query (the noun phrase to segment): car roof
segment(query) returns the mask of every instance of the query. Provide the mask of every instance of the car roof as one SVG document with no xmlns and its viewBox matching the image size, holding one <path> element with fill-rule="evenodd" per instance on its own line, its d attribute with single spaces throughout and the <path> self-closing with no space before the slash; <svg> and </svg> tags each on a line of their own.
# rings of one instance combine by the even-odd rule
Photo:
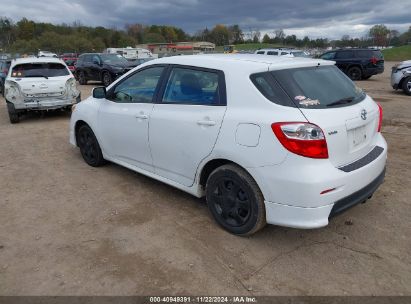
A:
<svg viewBox="0 0 411 304">
<path fill-rule="evenodd" d="M 160 58 L 152 60 L 140 66 L 146 66 L 156 64 L 174 64 L 208 68 L 218 70 L 223 70 L 240 69 L 245 72 L 254 73 L 252 72 L 282 69 L 304 67 L 323 65 L 333 65 L 335 62 L 320 59 L 302 58 L 292 58 L 281 56 L 264 56 L 253 54 L 205 54 L 201 55 L 186 55 Z"/>
<path fill-rule="evenodd" d="M 38 63 L 63 63 L 63 62 L 60 58 L 50 57 L 28 57 L 26 58 L 22 58 L 14 59 L 12 62 L 13 65 L 19 64 Z"/>
</svg>

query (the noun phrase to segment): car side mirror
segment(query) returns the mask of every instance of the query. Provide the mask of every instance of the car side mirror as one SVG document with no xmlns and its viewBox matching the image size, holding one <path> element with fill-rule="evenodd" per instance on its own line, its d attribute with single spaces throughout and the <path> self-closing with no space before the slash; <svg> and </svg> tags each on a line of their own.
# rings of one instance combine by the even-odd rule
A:
<svg viewBox="0 0 411 304">
<path fill-rule="evenodd" d="M 104 99 L 106 96 L 106 88 L 104 87 L 95 87 L 97 88 L 93 88 L 92 94 L 93 98 L 100 99 Z"/>
</svg>

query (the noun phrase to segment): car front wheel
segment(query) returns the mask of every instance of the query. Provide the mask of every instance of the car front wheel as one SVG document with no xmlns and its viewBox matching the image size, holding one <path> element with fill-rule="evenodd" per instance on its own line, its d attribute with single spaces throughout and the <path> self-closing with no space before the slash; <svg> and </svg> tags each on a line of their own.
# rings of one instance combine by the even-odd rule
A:
<svg viewBox="0 0 411 304">
<path fill-rule="evenodd" d="M 91 129 L 88 125 L 82 125 L 78 130 L 76 138 L 81 153 L 83 158 L 87 164 L 93 167 L 98 167 L 104 165 L 106 162 L 103 157 L 102 152 L 96 137 Z"/>
<path fill-rule="evenodd" d="M 109 86 L 112 82 L 112 78 L 109 72 L 104 72 L 102 78 L 103 83 L 105 87 Z"/>
<path fill-rule="evenodd" d="M 81 86 L 82 85 L 86 85 L 87 83 L 87 81 L 84 71 L 80 71 L 79 73 L 78 71 L 78 80 Z"/>
<path fill-rule="evenodd" d="M 244 236 L 252 234 L 263 228 L 266 224 L 264 198 L 258 186 L 252 177 L 246 171 L 239 167 L 234 165 L 225 165 L 218 168 L 212 172 L 208 179 L 206 187 L 206 196 L 208 207 L 212 215 L 219 225 L 231 233 Z"/>
<path fill-rule="evenodd" d="M 406 78 L 405 78 L 402 85 L 403 90 L 405 94 L 410 95 L 411 95 L 411 76 L 410 76 Z"/>
</svg>

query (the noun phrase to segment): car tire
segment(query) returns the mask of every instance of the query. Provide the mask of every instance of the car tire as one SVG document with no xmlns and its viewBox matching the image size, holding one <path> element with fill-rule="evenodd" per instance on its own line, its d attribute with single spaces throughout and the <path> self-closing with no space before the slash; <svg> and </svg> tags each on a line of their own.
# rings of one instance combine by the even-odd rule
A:
<svg viewBox="0 0 411 304">
<path fill-rule="evenodd" d="M 219 167 L 211 173 L 207 181 L 206 188 L 206 197 L 208 207 L 213 217 L 220 226 L 231 233 L 236 235 L 245 236 L 253 234 L 264 227 L 266 224 L 266 220 L 264 198 L 255 180 L 243 169 L 235 165 L 230 164 Z"/>
<path fill-rule="evenodd" d="M 93 167 L 98 167 L 104 165 L 106 161 L 103 156 L 100 146 L 94 133 L 88 125 L 82 125 L 78 130 L 76 135 L 76 139 L 81 153 L 83 158 L 87 164 Z"/>
<path fill-rule="evenodd" d="M 7 102 L 7 106 L 9 118 L 11 124 L 15 124 L 19 122 L 20 121 L 20 117 L 15 108 L 14 104 L 10 102 Z"/>
<path fill-rule="evenodd" d="M 355 66 L 348 69 L 347 73 L 350 79 L 354 81 L 357 81 L 362 79 L 362 72 L 360 68 L 356 66 Z"/>
<path fill-rule="evenodd" d="M 103 84 L 105 87 L 109 86 L 112 82 L 112 78 L 110 73 L 108 72 L 103 72 L 102 76 L 102 80 Z"/>
<path fill-rule="evenodd" d="M 78 80 L 80 85 L 86 85 L 87 83 L 87 81 L 84 71 L 80 71 L 79 73 L 78 71 Z"/>
<path fill-rule="evenodd" d="M 410 95 L 411 95 L 411 76 L 408 76 L 410 77 L 406 77 L 403 81 L 402 84 L 402 88 L 405 94 Z"/>
</svg>

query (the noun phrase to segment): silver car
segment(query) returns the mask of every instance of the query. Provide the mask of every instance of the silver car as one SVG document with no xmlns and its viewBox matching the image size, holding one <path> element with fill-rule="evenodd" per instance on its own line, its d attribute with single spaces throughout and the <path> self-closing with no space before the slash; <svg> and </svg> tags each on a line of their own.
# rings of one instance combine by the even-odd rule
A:
<svg viewBox="0 0 411 304">
<path fill-rule="evenodd" d="M 402 89 L 407 95 L 411 95 L 411 60 L 407 60 L 409 61 L 404 61 L 396 65 L 392 68 L 391 79 L 391 85 L 395 90 L 400 89 Z"/>
</svg>

